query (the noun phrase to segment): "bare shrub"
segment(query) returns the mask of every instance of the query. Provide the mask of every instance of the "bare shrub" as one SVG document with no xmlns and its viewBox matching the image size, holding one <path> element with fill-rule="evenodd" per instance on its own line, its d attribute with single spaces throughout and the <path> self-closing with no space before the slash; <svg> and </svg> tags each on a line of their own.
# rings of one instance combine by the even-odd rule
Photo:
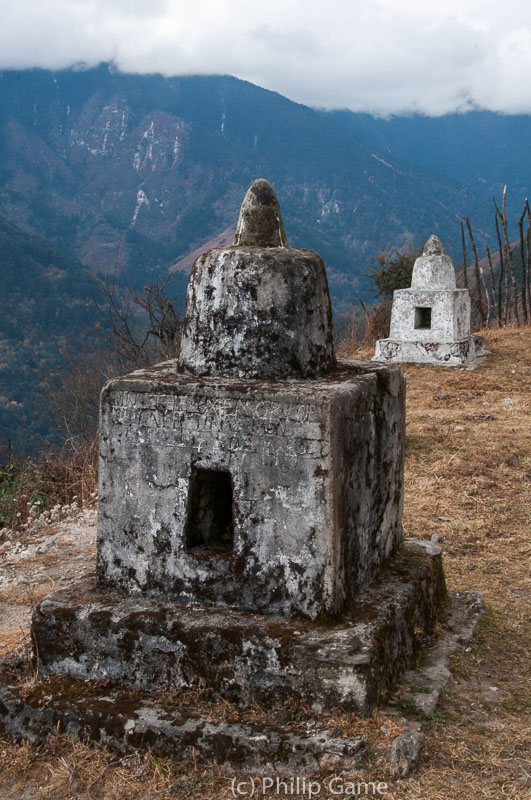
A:
<svg viewBox="0 0 531 800">
<path fill-rule="evenodd" d="M 132 291 L 128 289 L 119 289 L 116 282 L 108 276 L 105 281 L 98 281 L 107 305 L 107 312 L 111 339 L 113 343 L 113 354 L 123 368 L 128 370 L 148 366 L 157 362 L 179 357 L 180 348 L 182 321 L 175 305 L 175 299 L 167 295 L 168 279 L 162 283 L 153 282 L 145 286 L 142 293 Z"/>
<path fill-rule="evenodd" d="M 474 269 L 475 285 L 471 292 L 473 307 L 473 318 L 478 325 L 486 327 L 494 323 L 500 328 L 516 324 L 528 325 L 531 319 L 531 210 L 526 197 L 518 223 L 519 237 L 518 242 L 511 242 L 508 232 L 508 220 L 506 210 L 507 185 L 503 189 L 501 210 L 494 196 L 496 241 L 498 245 L 498 252 L 493 252 L 486 246 L 486 259 L 480 260 L 471 224 L 468 217 L 462 217 L 461 227 L 463 255 L 463 272 L 465 287 L 469 284 L 464 225 L 465 222 L 474 257 Z M 524 221 L 528 225 L 524 231 Z"/>
<path fill-rule="evenodd" d="M 116 355 L 100 343 L 91 348 L 88 344 L 80 351 L 74 352 L 67 348 L 63 348 L 64 368 L 47 376 L 44 381 L 45 389 L 50 404 L 50 408 L 64 432 L 67 444 L 77 449 L 80 443 L 90 445 L 95 438 L 98 426 L 99 400 L 101 390 L 106 381 L 120 373 L 121 364 Z"/>
<path fill-rule="evenodd" d="M 370 309 L 366 309 L 367 317 L 367 322 L 365 332 L 362 341 L 363 346 L 373 346 L 378 339 L 386 338 L 389 334 L 392 306 L 392 300 L 389 298 L 385 298 L 377 305 Z"/>
</svg>

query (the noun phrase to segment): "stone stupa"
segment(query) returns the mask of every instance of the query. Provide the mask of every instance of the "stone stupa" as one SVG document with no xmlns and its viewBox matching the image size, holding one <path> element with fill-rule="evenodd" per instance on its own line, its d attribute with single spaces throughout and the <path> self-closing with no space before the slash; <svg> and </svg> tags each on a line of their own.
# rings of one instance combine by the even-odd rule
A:
<svg viewBox="0 0 531 800">
<path fill-rule="evenodd" d="M 335 708 L 371 713 L 414 659 L 421 637 L 432 631 L 446 597 L 440 547 L 426 541 L 402 539 L 405 384 L 397 366 L 335 360 L 331 308 L 324 262 L 315 252 L 288 247 L 275 191 L 264 179 L 252 183 L 243 202 L 234 245 L 204 253 L 195 262 L 188 289 L 180 358 L 109 381 L 102 391 L 101 406 L 97 575 L 82 578 L 71 587 L 47 597 L 34 612 L 32 628 L 40 676 L 66 674 L 82 680 L 105 680 L 118 687 L 155 692 L 206 687 L 239 706 L 300 701 L 317 710 Z M 110 729 L 153 741 L 164 735 L 182 752 L 229 758 L 242 746 L 242 728 L 184 717 L 176 710 L 170 727 L 167 707 L 157 717 L 153 703 L 130 719 L 112 705 L 98 704 L 96 720 L 82 722 L 101 741 Z M 245 740 L 256 757 L 271 758 L 271 749 L 287 747 L 274 729 Z M 308 734 L 305 741 L 324 752 L 328 740 L 312 741 Z M 347 752 L 348 742 L 341 741 L 338 752 Z"/>
<path fill-rule="evenodd" d="M 484 354 L 482 337 L 470 335 L 470 316 L 471 308 L 469 290 L 456 288 L 455 269 L 451 258 L 446 254 L 440 241 L 435 235 L 431 235 L 424 248 L 422 255 L 415 260 L 410 288 L 394 290 L 389 338 L 377 341 L 374 360 L 396 362 L 423 362 L 448 365 L 459 365 L 474 361 L 478 355 Z"/>
</svg>

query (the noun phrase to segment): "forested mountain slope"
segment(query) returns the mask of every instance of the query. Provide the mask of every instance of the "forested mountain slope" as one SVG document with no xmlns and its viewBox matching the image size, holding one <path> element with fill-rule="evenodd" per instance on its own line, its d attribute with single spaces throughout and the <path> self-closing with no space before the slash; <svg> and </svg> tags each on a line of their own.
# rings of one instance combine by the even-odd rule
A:
<svg viewBox="0 0 531 800">
<path fill-rule="evenodd" d="M 464 213 L 481 222 L 488 206 L 459 181 L 446 179 L 431 170 L 417 167 L 358 137 L 357 132 L 329 115 L 292 102 L 279 95 L 231 77 L 168 77 L 119 74 L 112 66 L 104 65 L 86 70 L 2 72 L 0 79 L 0 212 L 25 229 L 41 234 L 94 270 L 106 270 L 117 258 L 139 286 L 234 224 L 245 188 L 255 177 L 266 177 L 275 187 L 281 203 L 290 243 L 319 251 L 327 261 L 335 307 L 350 304 L 367 291 L 366 264 L 381 246 L 426 238 L 433 230 L 448 244 L 458 240 L 457 214 Z"/>
</svg>

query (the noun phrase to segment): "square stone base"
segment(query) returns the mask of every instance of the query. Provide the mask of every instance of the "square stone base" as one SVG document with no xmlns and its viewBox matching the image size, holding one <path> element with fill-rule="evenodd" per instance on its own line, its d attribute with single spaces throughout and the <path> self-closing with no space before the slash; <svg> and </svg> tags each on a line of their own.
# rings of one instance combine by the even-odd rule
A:
<svg viewBox="0 0 531 800">
<path fill-rule="evenodd" d="M 340 361 L 336 370 L 317 380 L 267 381 L 195 377 L 178 371 L 178 365 L 172 361 L 110 381 L 102 392 L 100 427 L 99 507 L 97 575 L 101 584 L 129 594 L 245 611 L 314 619 L 323 614 L 337 614 L 375 578 L 385 560 L 395 552 L 402 537 L 403 455 L 405 432 L 405 386 L 398 367 Z"/>
<path fill-rule="evenodd" d="M 467 339 L 470 334 L 470 295 L 467 289 L 442 289 L 436 290 L 408 288 L 394 291 L 390 328 L 390 338 L 394 340 L 407 341 L 420 340 L 433 343 L 442 342 L 459 342 Z"/>
<path fill-rule="evenodd" d="M 315 622 L 174 603 L 126 596 L 115 590 L 98 588 L 92 577 L 44 599 L 33 613 L 32 632 L 40 675 L 67 674 L 84 679 L 108 679 L 124 687 L 165 690 L 208 686 L 228 700 L 244 706 L 257 702 L 268 707 L 295 698 L 318 710 L 338 707 L 368 713 L 382 701 L 406 668 L 413 662 L 424 636 L 432 630 L 446 596 L 440 548 L 427 541 L 408 540 L 373 583 L 343 616 Z"/>
<path fill-rule="evenodd" d="M 470 336 L 463 340 L 454 342 L 410 341 L 389 338 L 377 341 L 373 360 L 399 363 L 404 362 L 441 364 L 449 366 L 460 365 L 474 361 L 478 355 L 483 354 L 482 337 Z"/>
</svg>

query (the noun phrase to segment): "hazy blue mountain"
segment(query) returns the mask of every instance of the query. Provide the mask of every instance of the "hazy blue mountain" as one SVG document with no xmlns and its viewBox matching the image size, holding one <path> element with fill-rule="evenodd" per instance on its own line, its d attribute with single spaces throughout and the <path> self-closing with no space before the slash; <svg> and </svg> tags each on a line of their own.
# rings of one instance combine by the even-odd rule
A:
<svg viewBox="0 0 531 800">
<path fill-rule="evenodd" d="M 356 303 L 359 294 L 367 294 L 366 264 L 381 246 L 425 238 L 433 231 L 450 244 L 458 241 L 457 213 L 467 213 L 481 224 L 487 216 L 487 205 L 461 182 L 414 165 L 365 140 L 344 121 L 292 102 L 278 95 L 231 77 L 188 77 L 170 78 L 121 74 L 108 65 L 86 70 L 3 72 L 0 77 L 0 211 L 22 227 L 45 236 L 87 266 L 104 271 L 118 259 L 135 282 L 144 283 L 234 225 L 245 187 L 256 177 L 267 177 L 274 185 L 281 201 L 290 243 L 319 251 L 327 262 L 332 293 L 337 307 Z"/>
<path fill-rule="evenodd" d="M 489 202 L 494 194 L 500 204 L 504 184 L 508 186 L 507 204 L 513 217 L 521 212 L 524 198 L 531 194 L 531 115 L 507 115 L 484 111 L 479 111 L 433 117 L 418 115 L 382 118 L 346 111 L 334 111 L 329 115 L 370 146 L 386 152 L 390 158 L 401 158 L 436 172 L 448 179 L 461 182 L 478 196 Z"/>
<path fill-rule="evenodd" d="M 0 75 L 0 260 L 3 280 L 0 295 L 0 440 L 10 435 L 25 444 L 53 430 L 44 419 L 41 375 L 60 365 L 62 345 L 79 343 L 81 332 L 95 321 L 88 271 L 124 271 L 125 279 L 138 288 L 175 270 L 172 289 L 182 305 L 193 254 L 217 242 L 229 242 L 245 190 L 253 178 L 264 177 L 272 182 L 280 199 L 290 244 L 316 250 L 326 260 L 335 310 L 344 312 L 371 293 L 366 266 L 382 247 L 416 243 L 437 232 L 456 260 L 460 259 L 459 214 L 469 215 L 479 238 L 493 234 L 491 194 L 509 183 L 509 210 L 518 213 L 531 181 L 529 142 L 531 117 L 505 117 L 485 112 L 434 118 L 416 116 L 383 120 L 360 114 L 316 111 L 231 76 L 177 77 L 120 74 L 111 64 L 89 69 L 4 71 Z"/>
<path fill-rule="evenodd" d="M 27 233 L 0 216 L 0 264 L 1 276 L 0 307 L 0 449 L 5 447 L 9 439 L 15 450 L 30 452 L 46 439 L 57 440 L 56 422 L 49 414 L 43 379 L 50 371 L 62 367 L 64 348 L 73 352 L 79 347 L 85 333 L 93 329 L 101 319 L 95 300 L 97 287 L 84 268 L 76 261 L 63 255 L 60 251 L 43 238 Z"/>
</svg>

